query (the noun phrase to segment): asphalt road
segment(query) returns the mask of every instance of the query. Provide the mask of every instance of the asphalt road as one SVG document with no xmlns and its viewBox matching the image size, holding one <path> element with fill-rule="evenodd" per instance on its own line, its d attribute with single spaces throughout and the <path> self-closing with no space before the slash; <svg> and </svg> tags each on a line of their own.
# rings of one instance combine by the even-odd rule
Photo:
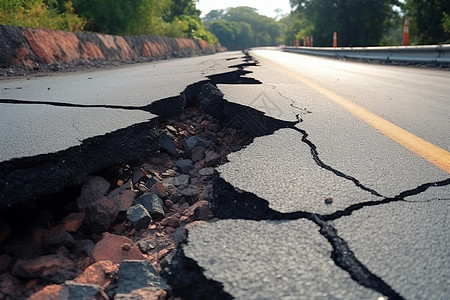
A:
<svg viewBox="0 0 450 300">
<path fill-rule="evenodd" d="M 236 61 L 226 59 L 240 54 L 236 53 L 221 53 L 223 54 L 180 59 L 173 59 L 165 61 L 84 72 L 80 72 L 0 80 L 0 99 L 24 100 L 49 103 L 49 105 L 37 104 L 12 104 L 0 102 L 0 161 L 55 152 L 79 145 L 83 140 L 147 121 L 156 116 L 146 111 L 123 109 L 124 106 L 138 107 L 145 106 L 155 101 L 178 95 L 190 84 L 206 79 L 205 76 L 230 71 L 229 67 Z M 54 106 L 50 103 L 81 105 L 111 106 L 109 108 L 93 107 Z"/>
<path fill-rule="evenodd" d="M 450 75 L 449 71 L 348 62 L 267 50 L 257 50 L 250 52 L 261 64 L 247 69 L 254 71 L 250 76 L 261 81 L 262 85 L 243 86 L 219 85 L 227 100 L 264 111 L 268 116 L 289 121 L 302 120 L 295 128 L 281 129 L 270 135 L 257 138 L 246 148 L 229 156 L 230 162 L 217 168 L 221 177 L 239 191 L 262 202 L 266 201 L 273 211 L 283 213 L 275 218 L 287 220 L 280 222 L 271 215 L 255 220 L 250 214 L 247 220 L 233 221 L 223 220 L 192 229 L 184 253 L 198 262 L 208 276 L 224 284 L 224 290 L 238 299 L 380 299 L 448 299 L 450 283 L 450 177 L 448 168 L 450 144 Z M 430 163 L 419 150 L 415 153 L 387 135 L 396 130 L 390 125 L 380 131 L 369 125 L 365 113 L 358 116 L 359 110 L 349 112 L 354 106 L 342 106 L 342 97 L 411 133 L 413 145 L 422 139 L 442 150 L 437 162 Z M 361 278 L 375 275 L 378 287 L 363 284 Z M 332 256 L 324 244 L 332 241 L 334 251 Z M 320 249 L 329 253 L 319 259 Z M 332 205 L 325 204 L 325 198 L 332 198 Z M 346 253 L 353 253 L 353 258 L 345 257 Z M 355 287 L 354 280 L 362 284 Z"/>
<path fill-rule="evenodd" d="M 267 117 L 299 123 L 256 138 L 248 147 L 229 155 L 229 162 L 217 168 L 219 187 L 217 199 L 225 201 L 225 207 L 236 214 L 189 229 L 188 241 L 183 247 L 184 255 L 198 264 L 207 278 L 222 284 L 224 292 L 237 299 L 447 299 L 450 294 L 450 172 L 447 167 L 450 163 L 450 75 L 449 71 L 348 62 L 267 50 L 254 50 L 249 53 L 260 62 L 257 66 L 247 66 L 248 77 L 258 80 L 263 84 L 218 84 L 226 100 L 264 112 Z M 1 99 L 34 100 L 92 105 L 144 106 L 153 101 L 177 95 L 189 84 L 203 80 L 205 76 L 229 71 L 228 67 L 242 62 L 242 54 L 230 52 L 211 56 L 168 61 L 109 70 L 38 78 L 0 81 Z M 58 107 L 39 104 L 0 104 L 1 120 L 1 160 L 55 151 L 78 144 L 85 138 L 122 128 L 155 117 L 149 112 L 97 107 L 86 108 Z M 242 119 L 248 122 L 265 122 L 270 119 L 257 119 L 244 115 Z"/>
</svg>

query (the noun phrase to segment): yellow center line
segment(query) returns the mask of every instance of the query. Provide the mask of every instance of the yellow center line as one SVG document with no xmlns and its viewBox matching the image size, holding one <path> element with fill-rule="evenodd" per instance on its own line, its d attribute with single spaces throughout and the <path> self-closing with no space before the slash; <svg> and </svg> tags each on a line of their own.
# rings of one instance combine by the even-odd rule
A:
<svg viewBox="0 0 450 300">
<path fill-rule="evenodd" d="M 283 73 L 292 77 L 315 90 L 342 107 L 389 138 L 438 167 L 450 174 L 450 153 L 447 151 L 409 132 L 391 122 L 386 120 L 340 95 L 302 76 L 294 72 L 271 61 L 258 57 L 259 61 L 263 60 Z"/>
</svg>

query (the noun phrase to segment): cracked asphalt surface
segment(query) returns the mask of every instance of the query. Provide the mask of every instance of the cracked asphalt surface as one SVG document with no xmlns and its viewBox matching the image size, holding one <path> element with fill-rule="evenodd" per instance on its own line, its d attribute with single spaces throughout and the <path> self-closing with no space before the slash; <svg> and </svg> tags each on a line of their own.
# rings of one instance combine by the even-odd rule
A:
<svg viewBox="0 0 450 300">
<path fill-rule="evenodd" d="M 204 271 L 205 276 L 223 284 L 225 292 L 238 299 L 445 299 L 449 296 L 450 272 L 450 234 L 448 227 L 450 200 L 450 175 L 412 153 L 306 86 L 280 73 L 263 62 L 260 66 L 247 68 L 253 72 L 250 76 L 264 83 L 256 86 L 218 86 L 228 101 L 248 106 L 264 112 L 266 116 L 287 121 L 301 121 L 290 128 L 279 129 L 272 134 L 259 136 L 247 148 L 229 155 L 229 162 L 217 168 L 221 178 L 216 186 L 219 191 L 224 186 L 229 186 L 215 195 L 214 210 L 220 221 L 190 229 L 187 244 L 183 247 L 185 256 L 195 260 Z M 271 60 L 272 52 L 255 50 L 250 53 L 256 57 Z M 447 149 L 448 134 L 439 130 L 429 140 L 436 140 L 436 135 L 445 136 L 439 143 Z M 376 76 L 374 81 L 366 82 L 367 89 L 374 89 L 380 81 Z M 437 128 L 449 126 L 448 113 Z M 362 74 L 353 74 L 356 82 L 366 79 Z M 304 73 L 316 67 L 312 62 L 310 66 L 303 66 Z M 433 90 L 439 103 L 445 96 Z M 443 104 L 443 112 L 448 111 L 448 99 Z M 413 131 L 422 133 L 431 129 L 420 128 Z M 332 199 L 332 205 L 324 204 L 327 197 Z M 449 82 L 448 73 L 442 73 L 443 78 Z M 295 61 L 294 55 L 282 59 Z M 362 64 L 350 68 L 365 69 Z M 429 126 L 434 126 L 439 121 L 434 120 Z M 338 70 L 345 62 L 338 62 Z"/>
<path fill-rule="evenodd" d="M 256 50 L 249 53 L 261 63 L 246 63 L 239 83 L 235 75 L 217 77 L 213 83 L 219 88 L 230 108 L 224 124 L 238 120 L 257 136 L 251 145 L 228 156 L 229 162 L 217 168 L 212 209 L 219 220 L 191 228 L 185 242 L 167 268 L 170 285 L 184 299 L 448 299 L 450 283 L 450 175 L 385 136 L 311 88 L 274 68 L 271 64 L 282 65 L 341 94 L 396 124 L 449 151 L 450 106 L 449 99 L 450 75 L 446 71 L 413 69 L 345 62 L 266 50 Z M 146 107 L 151 99 L 161 99 L 178 94 L 188 85 L 205 79 L 206 75 L 221 73 L 232 64 L 226 59 L 240 57 L 233 63 L 242 62 L 242 53 L 217 54 L 199 74 L 191 70 L 192 77 L 178 75 L 174 89 L 166 93 L 165 84 L 153 82 L 158 93 L 142 98 L 136 96 L 129 104 L 116 99 L 101 105 Z M 86 104 L 94 103 L 53 97 L 47 101 Z M 7 90 L 3 89 L 1 98 L 18 99 Z M 22 95 L 19 100 L 37 100 L 36 94 Z M 126 73 L 117 77 L 117 82 L 127 79 Z M 409 70 L 404 79 L 396 78 Z M 124 111 L 130 119 L 134 112 Z M 411 91 L 405 91 L 405 85 L 411 85 Z M 428 87 L 430 94 L 425 94 L 424 87 Z M 396 92 L 389 92 L 389 84 Z"/>
</svg>

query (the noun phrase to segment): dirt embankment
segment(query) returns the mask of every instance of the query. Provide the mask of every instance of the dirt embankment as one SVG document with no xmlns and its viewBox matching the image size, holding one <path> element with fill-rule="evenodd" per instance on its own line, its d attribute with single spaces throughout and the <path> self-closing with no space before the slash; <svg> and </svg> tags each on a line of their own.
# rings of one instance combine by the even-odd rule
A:
<svg viewBox="0 0 450 300">
<path fill-rule="evenodd" d="M 146 61 L 162 59 L 173 57 L 185 57 L 197 55 L 211 54 L 225 49 L 219 45 L 215 46 L 208 45 L 207 41 L 181 38 L 172 38 L 156 36 L 115 36 L 88 32 L 80 33 L 6 26 L 0 24 L 0 63 L 1 75 L 17 75 L 18 71 L 39 71 L 67 69 L 78 67 L 93 67 L 101 65 Z"/>
</svg>

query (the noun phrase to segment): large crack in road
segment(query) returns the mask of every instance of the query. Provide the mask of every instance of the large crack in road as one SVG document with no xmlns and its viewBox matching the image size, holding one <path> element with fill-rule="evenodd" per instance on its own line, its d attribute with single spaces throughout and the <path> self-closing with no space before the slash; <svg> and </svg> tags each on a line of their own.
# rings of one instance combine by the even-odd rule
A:
<svg viewBox="0 0 450 300">
<path fill-rule="evenodd" d="M 337 266 L 349 273 L 351 278 L 361 285 L 380 293 L 390 299 L 405 299 L 381 278 L 372 272 L 362 263 L 356 257 L 346 241 L 338 235 L 337 230 L 331 222 L 345 216 L 349 216 L 354 212 L 372 206 L 386 205 L 393 202 L 403 201 L 408 202 L 405 198 L 420 194 L 432 187 L 440 187 L 450 185 L 450 179 L 423 184 L 413 189 L 401 192 L 397 196 L 390 198 L 385 196 L 373 189 L 365 186 L 357 179 L 338 170 L 324 163 L 320 157 L 317 147 L 308 137 L 308 132 L 296 127 L 302 120 L 298 117 L 298 123 L 291 123 L 268 117 L 249 107 L 242 106 L 233 113 L 225 116 L 226 121 L 236 123 L 236 120 L 242 120 L 251 116 L 257 115 L 259 119 L 256 126 L 245 123 L 239 125 L 258 137 L 272 134 L 282 128 L 290 128 L 300 133 L 302 142 L 309 146 L 313 160 L 319 167 L 331 172 L 336 175 L 352 182 L 359 188 L 383 199 L 378 201 L 371 201 L 354 204 L 345 209 L 326 215 L 299 211 L 287 213 L 283 213 L 270 209 L 268 201 L 248 192 L 238 190 L 217 175 L 214 182 L 214 198 L 212 202 L 212 207 L 215 214 L 219 219 L 266 221 L 289 221 L 301 219 L 307 219 L 318 225 L 320 234 L 328 240 L 333 249 L 331 257 Z M 180 280 L 180 274 L 184 274 L 185 268 L 197 272 L 202 269 L 192 261 L 192 259 L 185 256 L 181 247 L 166 267 L 165 275 L 174 288 L 174 291 L 184 299 L 211 299 L 211 289 L 223 286 L 201 274 L 194 282 L 202 282 L 193 286 L 191 282 Z M 216 299 L 227 299 L 230 295 L 221 290 Z M 224 100 L 227 106 L 236 106 L 236 104 L 229 103 Z M 219 116 L 214 116 L 224 118 L 223 113 Z"/>
<path fill-rule="evenodd" d="M 422 184 L 416 188 L 402 192 L 391 198 L 383 196 L 374 189 L 365 186 L 356 178 L 327 165 L 320 157 L 318 148 L 310 139 L 308 133 L 298 127 L 302 120 L 298 117 L 297 122 L 290 122 L 268 117 L 262 112 L 250 107 L 226 101 L 217 84 L 262 84 L 257 80 L 243 76 L 252 73 L 244 68 L 258 65 L 251 56 L 245 55 L 243 64 L 232 66 L 236 71 L 208 76 L 208 79 L 188 86 L 180 96 L 162 99 L 144 107 L 113 106 L 105 105 L 81 105 L 69 103 L 40 102 L 9 99 L 1 99 L 0 103 L 19 104 L 34 104 L 88 108 L 97 107 L 113 109 L 141 110 L 153 113 L 162 118 L 180 114 L 186 106 L 198 101 L 205 112 L 220 120 L 224 126 L 234 126 L 244 129 L 256 137 L 268 136 L 281 129 L 291 129 L 299 133 L 301 141 L 309 147 L 312 159 L 317 166 L 351 182 L 360 189 L 384 199 L 353 204 L 345 209 L 329 214 L 320 214 L 303 211 L 285 213 L 270 209 L 268 201 L 252 193 L 239 190 L 227 182 L 217 174 L 214 179 L 214 196 L 211 204 L 215 216 L 221 220 L 290 221 L 303 219 L 311 221 L 318 226 L 320 234 L 331 244 L 332 250 L 330 257 L 338 267 L 347 272 L 354 281 L 391 299 L 404 299 L 401 295 L 357 259 L 346 241 L 338 235 L 337 229 L 333 226 L 332 221 L 350 215 L 354 212 L 372 206 L 379 206 L 401 201 L 408 202 L 405 198 L 423 193 L 432 187 L 441 187 L 450 185 L 450 178 L 442 181 Z M 157 150 L 159 146 L 159 137 L 154 130 L 156 120 L 145 123 L 137 124 L 106 135 L 85 140 L 82 145 L 61 152 L 0 163 L 0 209 L 5 207 L 45 195 L 54 193 L 65 187 L 81 183 L 87 175 L 112 165 L 129 161 Z M 186 299 L 232 299 L 231 295 L 224 291 L 223 284 L 206 277 L 203 270 L 195 260 L 185 255 L 183 247 L 179 247 L 176 252 L 165 260 L 163 275 L 172 287 L 174 295 Z M 24 181 L 31 173 L 33 180 Z M 189 243 L 186 236 L 184 244 Z"/>
</svg>

